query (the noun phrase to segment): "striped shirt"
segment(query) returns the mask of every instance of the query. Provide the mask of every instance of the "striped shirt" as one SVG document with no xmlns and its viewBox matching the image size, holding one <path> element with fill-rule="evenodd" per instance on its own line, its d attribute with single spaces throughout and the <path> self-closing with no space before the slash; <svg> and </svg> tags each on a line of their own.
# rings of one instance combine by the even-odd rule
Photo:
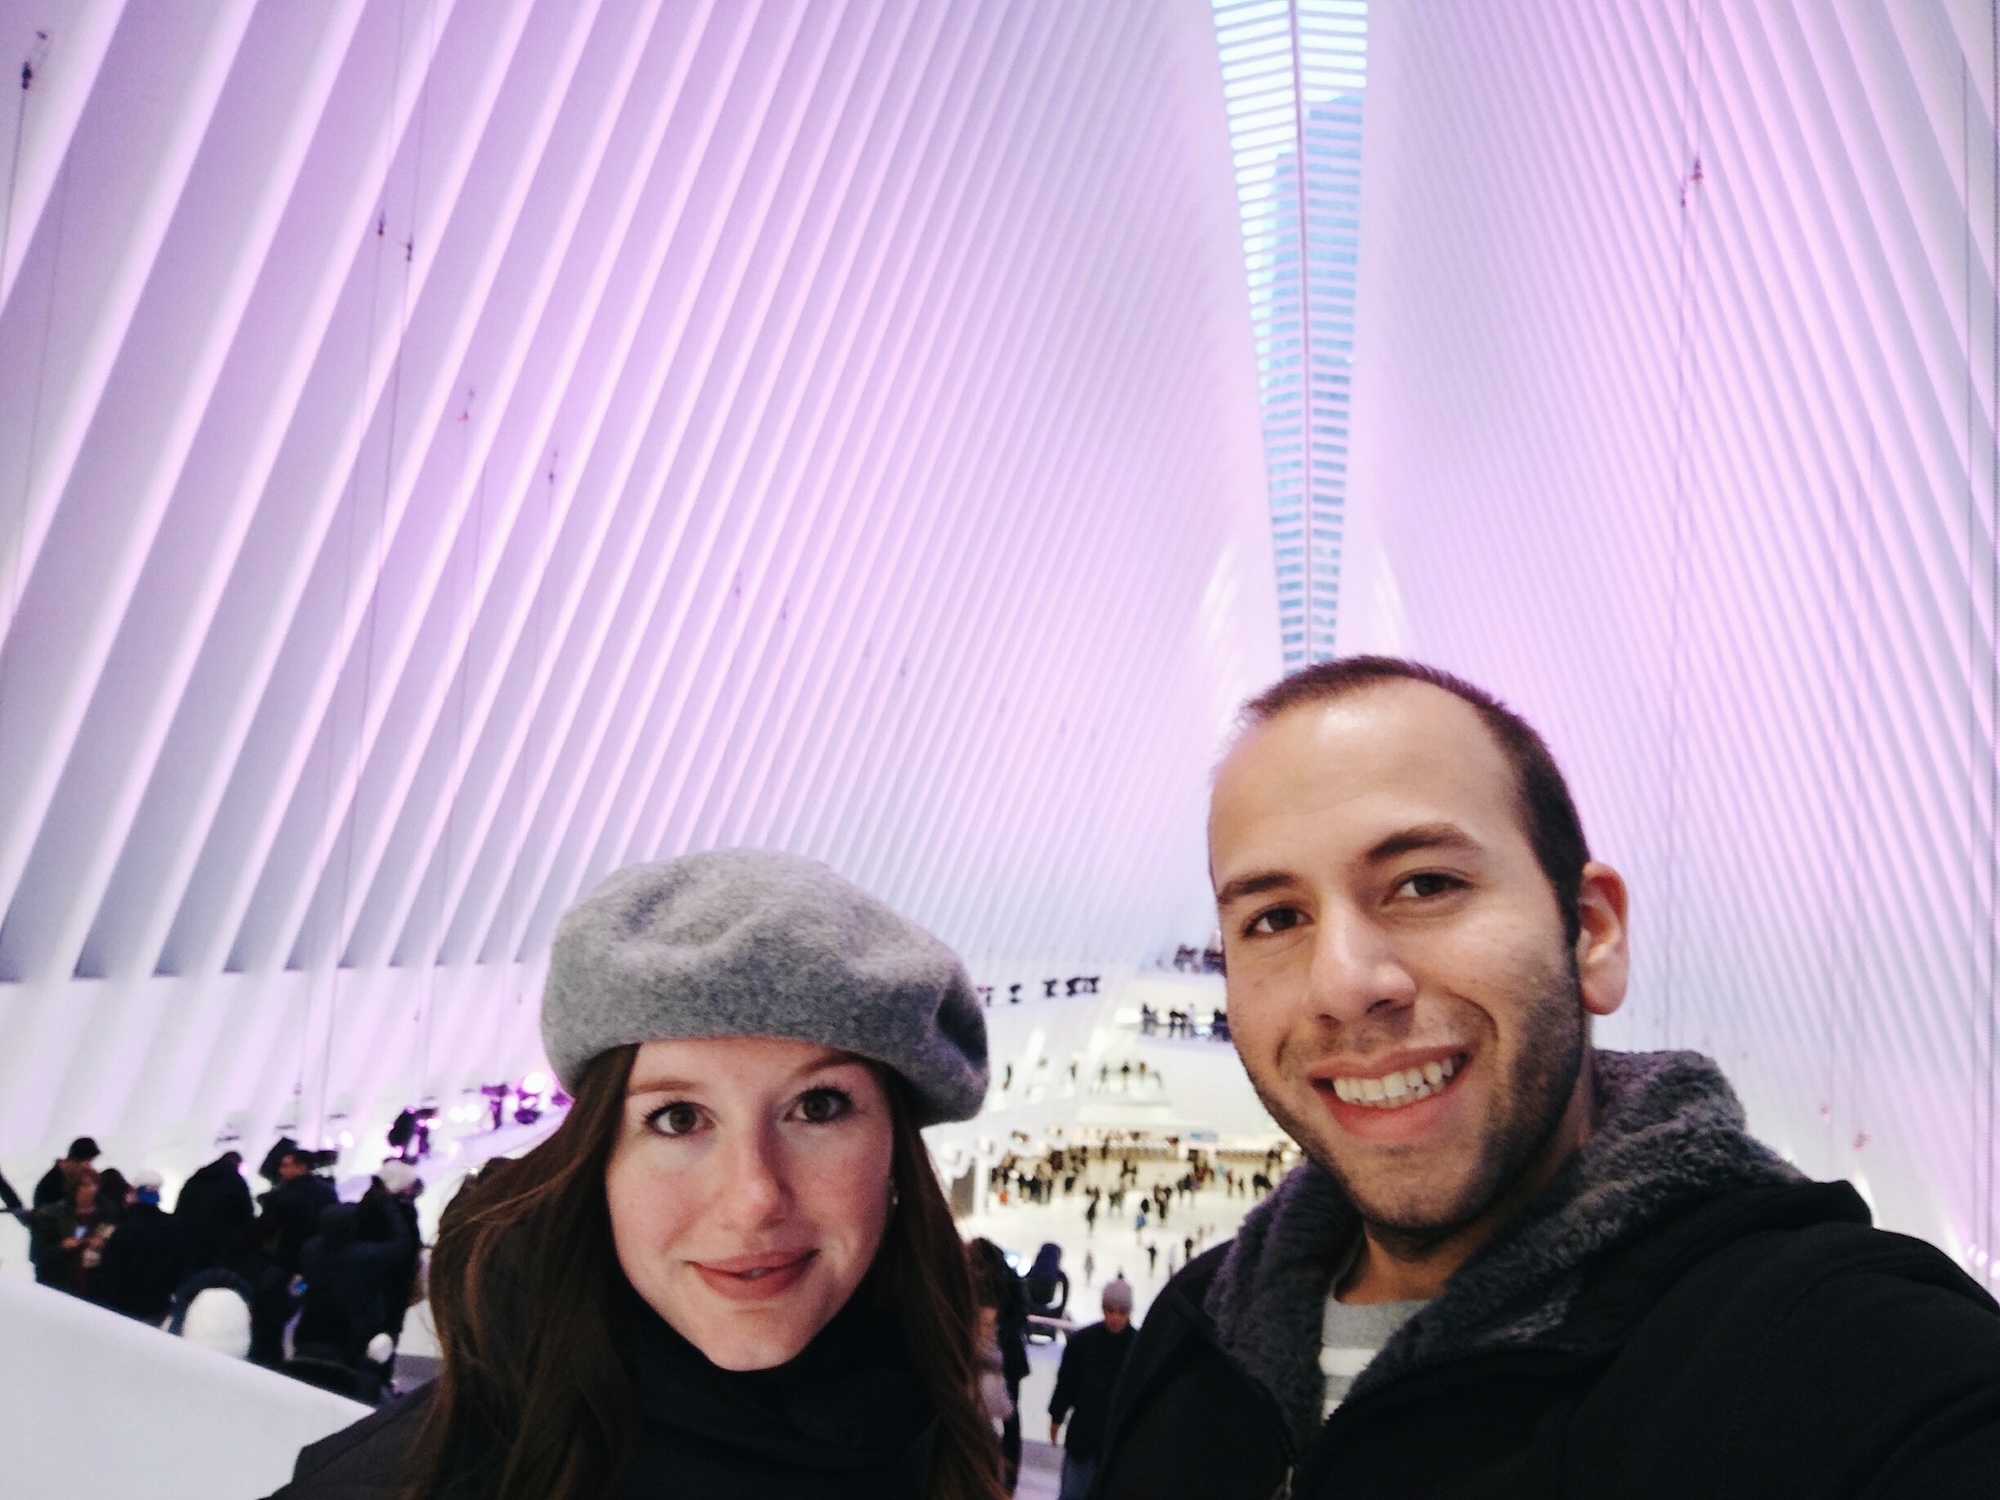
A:
<svg viewBox="0 0 2000 1500">
<path fill-rule="evenodd" d="M 1325 1306 L 1320 1366 L 1326 1380 L 1323 1417 L 1330 1416 L 1346 1397 L 1354 1380 L 1403 1324 L 1425 1304 L 1424 1300 L 1346 1304 L 1330 1293 Z"/>
</svg>

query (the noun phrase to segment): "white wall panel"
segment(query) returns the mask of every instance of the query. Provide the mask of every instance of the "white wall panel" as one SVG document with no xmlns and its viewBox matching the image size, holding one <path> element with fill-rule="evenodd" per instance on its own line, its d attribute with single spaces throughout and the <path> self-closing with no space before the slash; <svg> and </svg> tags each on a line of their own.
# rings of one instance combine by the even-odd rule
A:
<svg viewBox="0 0 2000 1500">
<path fill-rule="evenodd" d="M 1712 1052 L 1740 1084 L 1758 1128 L 1815 1174 L 1861 1180 L 1887 1223 L 1928 1235 L 1984 1268 L 1997 1232 L 1994 1170 L 1996 546 L 1995 345 L 1995 49 L 1990 6 L 1949 0 L 1650 4 L 1552 0 L 1501 9 L 1456 0 L 1403 0 L 1371 10 L 1369 114 L 1354 472 L 1341 644 L 1418 654 L 1492 686 L 1542 725 L 1574 778 L 1594 848 L 1632 878 L 1638 969 L 1629 1007 L 1601 1031 L 1611 1045 L 1678 1045 Z"/>
<path fill-rule="evenodd" d="M 1146 962 L 1210 926 L 1200 846 L 1206 771 L 1228 711 L 1278 665 L 1257 396 L 1220 73 L 1207 5 L 653 0 L 100 5 L 5 0 L 0 37 L 33 71 L 3 129 L 12 173 L 0 237 L 0 591 L 0 1156 L 39 1152 L 89 1129 L 122 1160 L 192 1161 L 223 1131 L 325 1133 L 534 1065 L 537 978 L 559 910 L 617 864 L 742 842 L 824 857 L 984 963 Z"/>
</svg>

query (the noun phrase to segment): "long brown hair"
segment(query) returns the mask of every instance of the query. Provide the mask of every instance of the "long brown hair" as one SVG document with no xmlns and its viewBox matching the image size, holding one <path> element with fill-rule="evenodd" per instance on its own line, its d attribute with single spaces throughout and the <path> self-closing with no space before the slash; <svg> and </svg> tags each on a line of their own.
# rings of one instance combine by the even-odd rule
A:
<svg viewBox="0 0 2000 1500">
<path fill-rule="evenodd" d="M 603 1053 L 584 1068 L 569 1115 L 549 1138 L 519 1159 L 493 1162 L 459 1193 L 443 1216 L 430 1274 L 431 1303 L 443 1357 L 404 1500 L 590 1500 L 613 1489 L 632 1460 L 638 1435 L 636 1394 L 611 1339 L 611 1302 L 622 1281 L 606 1203 L 605 1169 L 620 1126 L 636 1045 Z M 894 1144 L 891 1174 L 898 1200 L 869 1280 L 901 1315 L 910 1353 L 938 1416 L 925 1487 L 927 1500 L 1002 1500 L 999 1453 L 976 1390 L 973 1296 L 963 1252 L 899 1075 L 880 1070 L 890 1102 Z"/>
</svg>

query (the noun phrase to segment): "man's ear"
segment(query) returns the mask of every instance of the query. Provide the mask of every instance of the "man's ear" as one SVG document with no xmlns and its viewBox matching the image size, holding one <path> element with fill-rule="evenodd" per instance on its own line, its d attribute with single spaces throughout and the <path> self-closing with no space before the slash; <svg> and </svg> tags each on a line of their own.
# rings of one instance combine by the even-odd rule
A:
<svg viewBox="0 0 2000 1500">
<path fill-rule="evenodd" d="M 1627 889 L 1622 877 L 1610 866 L 1593 860 L 1583 867 L 1578 896 L 1580 927 L 1575 950 L 1576 967 L 1586 1012 L 1600 1017 L 1616 1012 L 1625 997 L 1629 974 L 1629 952 L 1627 938 Z"/>
</svg>

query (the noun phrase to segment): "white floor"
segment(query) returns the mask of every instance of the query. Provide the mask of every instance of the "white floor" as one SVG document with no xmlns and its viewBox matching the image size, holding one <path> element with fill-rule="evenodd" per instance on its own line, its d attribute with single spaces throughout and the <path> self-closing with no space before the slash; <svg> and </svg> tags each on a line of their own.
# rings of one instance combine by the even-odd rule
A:
<svg viewBox="0 0 2000 1500">
<path fill-rule="evenodd" d="M 1015 1494 L 1016 1500 L 1056 1500 L 1060 1492 L 1061 1449 L 1027 1439 L 1023 1445 L 1023 1459 Z"/>
</svg>

